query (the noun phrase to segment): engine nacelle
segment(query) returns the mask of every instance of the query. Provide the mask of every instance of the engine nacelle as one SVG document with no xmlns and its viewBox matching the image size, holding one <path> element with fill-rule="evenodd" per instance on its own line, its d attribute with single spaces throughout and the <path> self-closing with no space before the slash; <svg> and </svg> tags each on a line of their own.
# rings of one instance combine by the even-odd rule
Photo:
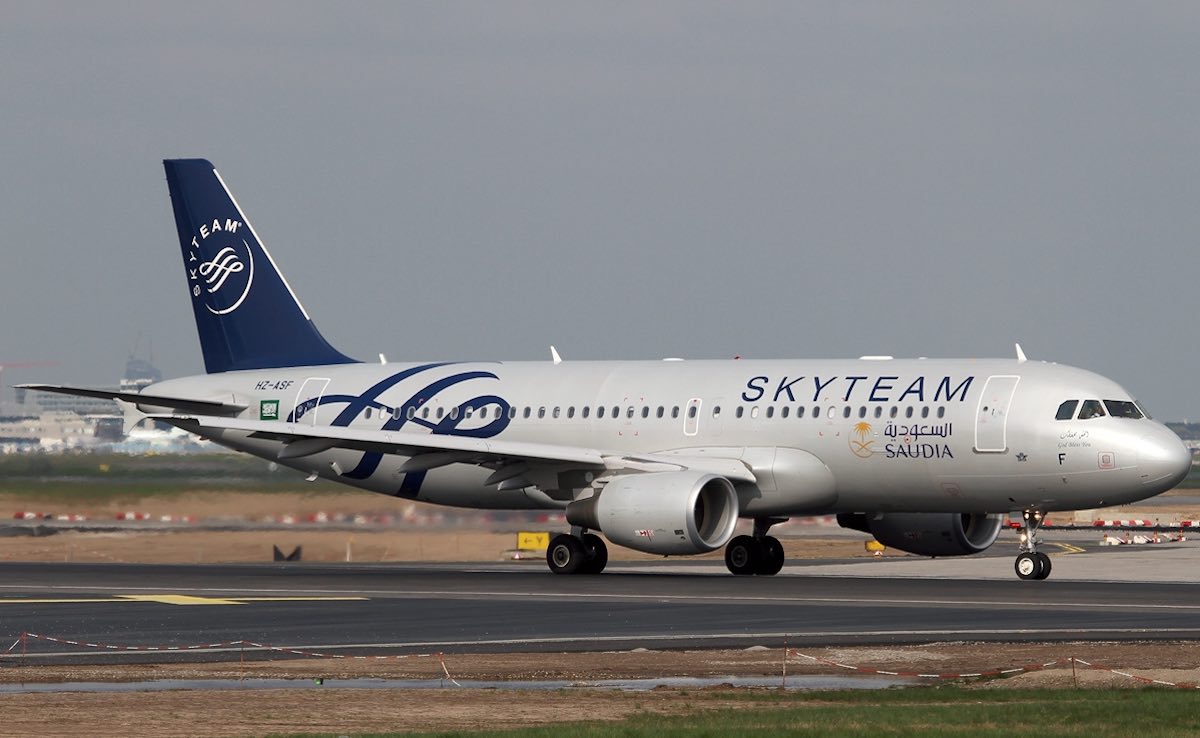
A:
<svg viewBox="0 0 1200 738">
<path fill-rule="evenodd" d="M 869 533 L 886 546 L 910 553 L 925 556 L 955 556 L 976 554 L 990 547 L 998 537 L 1004 519 L 999 515 L 940 513 L 889 513 L 877 515 L 857 513 L 837 515 L 837 519 L 840 526 Z"/>
<path fill-rule="evenodd" d="M 613 543 L 643 552 L 662 555 L 688 555 L 708 552 L 722 547 L 732 538 L 738 515 L 738 500 L 732 483 L 723 477 L 701 472 L 681 471 L 621 475 L 608 482 L 597 495 L 570 503 L 566 510 L 566 518 L 571 524 L 601 531 Z"/>
</svg>

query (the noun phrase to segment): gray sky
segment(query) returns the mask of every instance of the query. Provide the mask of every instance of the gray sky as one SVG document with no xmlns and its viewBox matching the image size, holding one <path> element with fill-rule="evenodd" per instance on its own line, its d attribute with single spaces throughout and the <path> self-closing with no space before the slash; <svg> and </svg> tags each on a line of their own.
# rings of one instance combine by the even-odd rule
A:
<svg viewBox="0 0 1200 738">
<path fill-rule="evenodd" d="M 1195 387 L 1200 157 L 1200 5 L 1193 3 L 697 3 L 65 4 L 5 2 L 0 20 L 0 361 L 56 360 L 56 368 L 9 370 L 3 381 L 115 382 L 138 335 L 168 377 L 203 371 L 160 159 L 196 155 L 213 160 L 328 340 L 358 358 L 543 359 L 553 342 L 567 359 L 685 357 L 1009 356 L 1018 339 L 1030 356 L 1091 368 L 1124 384 L 1163 419 L 1200 418 Z"/>
</svg>

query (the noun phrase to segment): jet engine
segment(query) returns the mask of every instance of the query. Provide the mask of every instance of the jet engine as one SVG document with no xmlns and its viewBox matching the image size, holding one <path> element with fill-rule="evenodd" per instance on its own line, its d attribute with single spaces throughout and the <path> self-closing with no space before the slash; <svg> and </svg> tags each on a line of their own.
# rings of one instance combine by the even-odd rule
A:
<svg viewBox="0 0 1200 738">
<path fill-rule="evenodd" d="M 969 555 L 981 552 L 991 546 L 998 537 L 1003 521 L 1000 515 L 941 513 L 899 513 L 871 514 L 838 514 L 837 519 L 840 526 L 869 533 L 882 544 L 909 553 L 930 557 Z"/>
<path fill-rule="evenodd" d="M 601 531 L 613 543 L 643 552 L 662 555 L 688 555 L 708 552 L 722 547 L 732 538 L 738 515 L 738 501 L 732 483 L 723 477 L 703 472 L 680 471 L 631 474 L 615 477 L 597 494 L 571 503 L 566 510 L 566 518 L 570 524 Z"/>
</svg>

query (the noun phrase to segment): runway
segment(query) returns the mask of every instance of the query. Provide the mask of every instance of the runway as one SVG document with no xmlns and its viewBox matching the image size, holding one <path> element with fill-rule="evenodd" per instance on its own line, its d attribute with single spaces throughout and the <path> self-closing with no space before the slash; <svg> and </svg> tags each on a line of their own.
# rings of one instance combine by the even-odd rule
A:
<svg viewBox="0 0 1200 738">
<path fill-rule="evenodd" d="M 181 647 L 235 641 L 248 641 L 339 654 L 447 653 L 771 646 L 793 644 L 917 643 L 935 641 L 1200 640 L 1200 590 L 1193 581 L 1200 547 L 1187 544 L 1173 549 L 1102 551 L 1055 556 L 1055 578 L 1040 583 L 1015 580 L 1007 555 L 965 559 L 800 563 L 771 578 L 737 578 L 712 562 L 615 564 L 600 577 L 556 577 L 536 563 L 413 565 L 328 565 L 306 564 L 168 566 L 69 564 L 0 564 L 0 652 L 27 631 L 102 646 Z M 185 654 L 79 647 L 27 640 L 0 658 L 50 662 L 105 662 L 180 658 L 218 660 L 267 655 L 238 645 L 195 650 Z M 1178 569 L 1175 581 L 1130 581 L 1135 570 L 1158 574 Z M 1107 571 L 1102 580 L 1072 575 L 1072 571 Z M 994 569 L 993 579 L 971 573 Z"/>
</svg>

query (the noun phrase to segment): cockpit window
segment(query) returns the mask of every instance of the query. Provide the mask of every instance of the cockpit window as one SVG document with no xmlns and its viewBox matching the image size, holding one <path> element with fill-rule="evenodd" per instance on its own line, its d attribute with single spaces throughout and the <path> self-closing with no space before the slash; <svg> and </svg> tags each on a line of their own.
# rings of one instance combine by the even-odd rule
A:
<svg viewBox="0 0 1200 738">
<path fill-rule="evenodd" d="M 1056 416 L 1056 420 L 1071 420 L 1074 416 L 1075 410 L 1079 403 L 1079 400 L 1070 400 L 1062 403 L 1059 407 Z"/>
<path fill-rule="evenodd" d="M 1144 415 L 1133 401 L 1103 400 L 1110 416 L 1118 418 L 1139 419 Z"/>
<path fill-rule="evenodd" d="M 1135 403 L 1146 419 L 1153 419 L 1152 416 L 1140 402 L 1135 401 Z"/>
<path fill-rule="evenodd" d="M 1099 400 L 1085 400 L 1082 404 L 1078 417 L 1081 420 L 1085 420 L 1104 416 L 1105 412 L 1101 403 Z"/>
</svg>

